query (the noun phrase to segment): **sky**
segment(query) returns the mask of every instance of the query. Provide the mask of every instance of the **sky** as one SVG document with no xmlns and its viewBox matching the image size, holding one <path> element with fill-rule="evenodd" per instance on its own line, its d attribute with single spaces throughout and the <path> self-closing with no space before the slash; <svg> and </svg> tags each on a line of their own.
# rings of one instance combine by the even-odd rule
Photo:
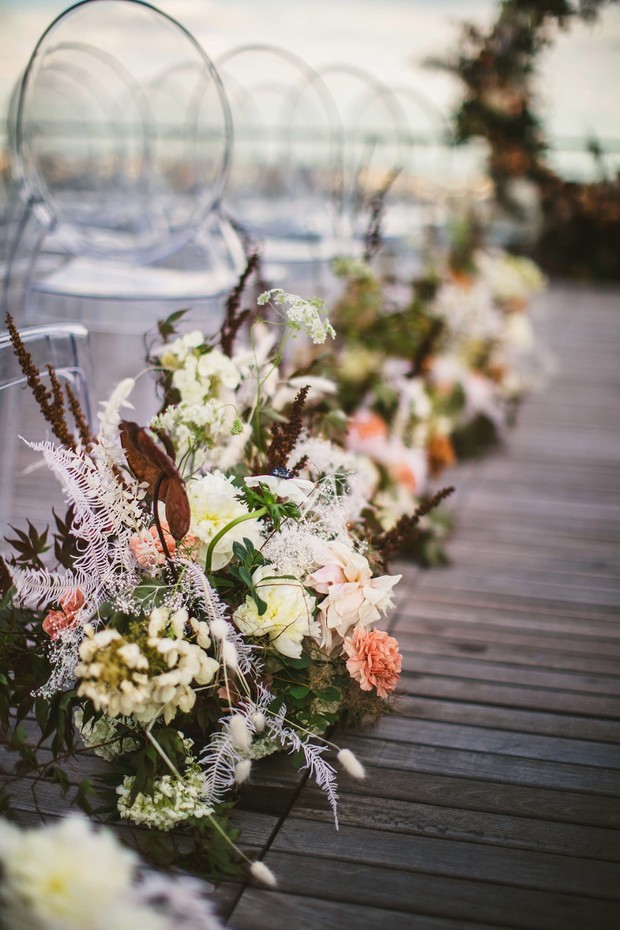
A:
<svg viewBox="0 0 620 930">
<path fill-rule="evenodd" d="M 459 86 L 449 75 L 424 68 L 424 60 L 454 47 L 458 34 L 458 22 L 466 18 L 489 23 L 497 7 L 496 0 L 160 0 L 159 7 L 186 25 L 213 59 L 232 48 L 252 42 L 266 42 L 289 49 L 315 67 L 341 62 L 362 66 L 392 86 L 411 86 L 447 115 L 459 96 Z M 620 3 L 608 8 L 596 25 L 575 24 L 567 34 L 560 34 L 554 47 L 542 57 L 538 85 L 540 105 L 550 133 L 578 137 L 594 134 L 620 139 L 620 96 L 615 89 L 620 86 Z M 5 113 L 11 89 L 40 33 L 67 5 L 65 0 L 0 0 L 0 114 Z"/>
</svg>

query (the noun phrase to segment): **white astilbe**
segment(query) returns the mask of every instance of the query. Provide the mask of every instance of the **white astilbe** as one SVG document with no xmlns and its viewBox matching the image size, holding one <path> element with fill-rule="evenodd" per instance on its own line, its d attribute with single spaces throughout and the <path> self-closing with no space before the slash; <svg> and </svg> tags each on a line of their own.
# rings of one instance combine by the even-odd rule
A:
<svg viewBox="0 0 620 930">
<path fill-rule="evenodd" d="M 90 619 L 102 601 L 115 592 L 136 583 L 129 543 L 130 537 L 141 528 L 144 519 L 138 503 L 142 493 L 138 484 L 128 474 L 125 486 L 119 482 L 106 455 L 99 457 L 45 442 L 27 443 L 33 450 L 42 452 L 48 466 L 63 486 L 66 499 L 74 508 L 72 532 L 78 539 L 79 553 L 72 571 L 50 572 L 45 569 L 11 569 L 19 604 L 32 607 L 55 602 L 69 589 L 79 587 L 84 595 L 85 605 L 78 614 L 79 621 Z"/>
<path fill-rule="evenodd" d="M 220 649 L 223 643 L 229 643 L 236 651 L 238 669 L 241 674 L 253 676 L 261 673 L 262 667 L 257 658 L 255 647 L 246 642 L 230 622 L 227 616 L 228 609 L 211 585 L 206 575 L 197 563 L 192 562 L 187 565 L 187 573 L 195 590 L 200 596 L 203 608 L 206 612 L 209 624 L 216 622 L 216 629 L 221 629 L 225 631 L 225 638 L 213 636 L 220 641 Z"/>
</svg>

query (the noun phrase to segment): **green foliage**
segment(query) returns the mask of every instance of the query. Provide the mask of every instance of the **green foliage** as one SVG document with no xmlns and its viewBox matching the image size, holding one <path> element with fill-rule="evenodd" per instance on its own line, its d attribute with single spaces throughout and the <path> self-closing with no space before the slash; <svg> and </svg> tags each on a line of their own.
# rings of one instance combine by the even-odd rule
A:
<svg viewBox="0 0 620 930">
<path fill-rule="evenodd" d="M 456 428 L 452 435 L 453 446 L 458 459 L 463 460 L 480 456 L 499 442 L 499 436 L 496 425 L 484 415 L 480 414 L 466 425 Z"/>
<path fill-rule="evenodd" d="M 265 559 L 261 552 L 255 548 L 250 539 L 244 538 L 242 543 L 237 542 L 233 543 L 233 554 L 236 560 L 229 568 L 228 574 L 246 588 L 255 602 L 260 615 L 264 614 L 267 609 L 267 605 L 261 598 L 257 591 L 252 578 L 252 573 L 256 568 L 265 564 Z"/>
<path fill-rule="evenodd" d="M 66 512 L 64 519 L 53 511 L 54 518 L 56 526 L 56 531 L 53 535 L 54 543 L 54 555 L 58 564 L 69 570 L 73 568 L 74 563 L 79 553 L 77 538 L 72 534 L 72 529 L 74 514 L 74 509 L 72 505 Z"/>
<path fill-rule="evenodd" d="M 308 654 L 296 659 L 277 654 L 270 657 L 267 663 L 269 674 L 273 676 L 272 690 L 278 697 L 280 703 L 286 705 L 288 719 L 315 733 L 322 733 L 338 719 L 338 710 L 342 700 L 343 684 L 349 676 L 341 659 L 315 662 Z M 277 713 L 278 707 L 270 709 Z"/>
<path fill-rule="evenodd" d="M 11 546 L 15 553 L 11 560 L 13 564 L 23 567 L 43 568 L 44 564 L 40 557 L 50 549 L 48 542 L 48 528 L 41 532 L 28 520 L 28 532 L 24 531 L 11 526 L 12 531 L 16 534 L 15 538 L 6 538 L 7 543 Z"/>
<path fill-rule="evenodd" d="M 270 519 L 276 532 L 279 532 L 283 521 L 287 519 L 299 520 L 300 512 L 298 506 L 290 501 L 280 499 L 268 485 L 260 483 L 257 487 L 249 487 L 244 484 L 242 490 L 243 495 L 250 511 L 266 508 Z"/>
<path fill-rule="evenodd" d="M 190 311 L 187 309 L 183 309 L 174 312 L 162 321 L 158 321 L 157 328 L 159 335 L 164 343 L 166 343 L 178 335 L 178 330 L 176 324 Z"/>
</svg>

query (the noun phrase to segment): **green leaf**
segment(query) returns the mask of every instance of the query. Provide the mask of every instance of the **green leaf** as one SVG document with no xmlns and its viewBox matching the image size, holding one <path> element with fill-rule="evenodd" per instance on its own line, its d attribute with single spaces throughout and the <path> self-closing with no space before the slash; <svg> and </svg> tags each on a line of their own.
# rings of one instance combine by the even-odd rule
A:
<svg viewBox="0 0 620 930">
<path fill-rule="evenodd" d="M 157 322 L 157 327 L 160 337 L 166 342 L 177 333 L 175 324 L 182 319 L 185 314 L 189 312 L 188 308 L 172 312 L 165 320 Z"/>
<path fill-rule="evenodd" d="M 50 711 L 50 706 L 47 700 L 43 698 L 38 698 L 35 703 L 35 715 L 37 723 L 41 731 L 44 731 Z"/>
<path fill-rule="evenodd" d="M 85 778 L 79 782 L 75 796 L 75 802 L 84 812 L 90 816 L 94 813 L 91 799 L 94 794 L 94 785 L 91 778 Z"/>
<path fill-rule="evenodd" d="M 293 685 L 288 688 L 287 693 L 295 699 L 300 700 L 308 696 L 310 689 L 305 685 Z"/>
<path fill-rule="evenodd" d="M 341 691 L 332 686 L 321 689 L 313 690 L 314 695 L 320 700 L 326 703 L 332 703 L 341 700 L 342 696 Z"/>
<path fill-rule="evenodd" d="M 310 657 L 306 655 L 303 655 L 298 658 L 282 657 L 282 661 L 285 666 L 297 669 L 305 669 L 312 665 L 312 661 Z"/>
</svg>

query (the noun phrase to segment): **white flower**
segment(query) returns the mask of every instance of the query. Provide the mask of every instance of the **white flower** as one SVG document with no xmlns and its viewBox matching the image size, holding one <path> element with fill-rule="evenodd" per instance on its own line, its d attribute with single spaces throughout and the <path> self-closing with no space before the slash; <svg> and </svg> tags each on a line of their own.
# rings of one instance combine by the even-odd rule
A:
<svg viewBox="0 0 620 930">
<path fill-rule="evenodd" d="M 192 684 L 202 686 L 211 684 L 219 669 L 219 662 L 207 654 L 201 644 L 185 640 L 185 623 L 187 617 L 190 631 L 205 642 L 210 642 L 206 629 L 195 621 L 191 622 L 185 609 L 171 614 L 167 607 L 159 607 L 152 611 L 147 624 L 148 638 L 146 645 L 130 641 L 114 630 L 105 630 L 95 633 L 88 627 L 86 637 L 80 646 L 80 662 L 75 670 L 79 680 L 78 695 L 90 699 L 97 710 L 103 710 L 108 717 L 124 716 L 132 718 L 145 725 L 161 715 L 167 725 L 178 712 L 187 713 L 193 708 L 197 696 Z M 168 671 L 154 671 L 161 668 L 160 656 L 165 659 Z"/>
<path fill-rule="evenodd" d="M 307 578 L 306 583 L 318 593 L 326 595 L 318 606 L 322 629 L 321 646 L 331 651 L 340 645 L 351 629 L 357 625 L 368 627 L 377 622 L 393 605 L 391 598 L 393 588 L 402 576 L 380 576 L 373 579 L 369 563 L 365 557 L 339 542 L 326 543 L 320 567 Z"/>
<path fill-rule="evenodd" d="M 310 337 L 315 344 L 324 343 L 328 336 L 335 338 L 336 332 L 323 312 L 324 301 L 314 297 L 312 301 L 307 301 L 297 295 L 287 293 L 277 288 L 265 292 L 259 296 L 257 303 L 262 306 L 271 300 L 278 307 L 285 307 L 284 315 L 293 333 L 302 333 Z"/>
<path fill-rule="evenodd" d="M 271 492 L 277 496 L 280 500 L 289 501 L 301 507 L 307 503 L 309 495 L 314 491 L 315 485 L 312 481 L 296 478 L 279 478 L 273 475 L 259 475 L 261 476 L 248 477 L 244 478 L 245 484 L 249 487 L 257 487 L 261 485 L 267 486 Z"/>
<path fill-rule="evenodd" d="M 250 513 L 245 505 L 238 497 L 238 491 L 231 482 L 220 472 L 215 472 L 196 479 L 188 481 L 186 486 L 191 512 L 190 535 L 197 537 L 201 544 L 199 558 L 204 560 L 210 543 L 219 532 L 239 518 L 247 517 Z M 257 548 L 262 542 L 261 523 L 255 519 L 245 519 L 233 526 L 219 539 L 214 548 L 211 568 L 216 571 L 224 567 L 233 558 L 233 542 L 241 542 L 248 537 Z"/>
<path fill-rule="evenodd" d="M 411 515 L 415 509 L 416 501 L 409 490 L 402 483 L 395 483 L 388 489 L 380 492 L 375 496 L 374 501 L 379 521 L 383 530 L 387 531 L 393 528 L 403 516 Z"/>
<path fill-rule="evenodd" d="M 109 440 L 116 440 L 118 436 L 118 426 L 121 420 L 120 411 L 122 407 L 133 409 L 133 405 L 127 400 L 136 384 L 134 378 L 127 378 L 122 380 L 116 387 L 107 401 L 102 404 L 102 409 L 98 414 L 100 425 L 101 434 Z"/>
<path fill-rule="evenodd" d="M 73 815 L 58 823 L 41 829 L 22 832 L 7 824 L 0 823 L 0 854 L 3 870 L 3 893 L 4 915 L 11 930 L 110 930 L 129 930 L 143 926 L 158 930 L 166 928 L 166 920 L 146 906 L 132 899 L 132 884 L 138 858 L 119 843 L 110 831 L 96 831 L 83 816 Z"/>
<path fill-rule="evenodd" d="M 118 796 L 117 807 L 122 818 L 157 829 L 167 831 L 188 820 L 193 820 L 208 816 L 213 813 L 213 807 L 206 798 L 206 774 L 195 760 L 191 759 L 181 779 L 173 775 L 165 775 L 155 779 L 153 797 L 139 793 L 134 803 L 129 806 L 129 799 L 135 776 L 126 776 L 116 790 Z"/>
<path fill-rule="evenodd" d="M 501 302 L 512 301 L 525 302 L 545 287 L 545 278 L 541 271 L 534 262 L 527 258 L 511 255 L 500 250 L 492 252 L 477 251 L 474 256 L 474 262 L 486 283 L 490 288 L 495 299 Z"/>
<path fill-rule="evenodd" d="M 272 399 L 273 409 L 280 411 L 294 400 L 300 389 L 306 387 L 310 388 L 306 401 L 307 405 L 317 404 L 326 395 L 334 395 L 338 393 L 338 388 L 334 381 L 321 376 L 304 375 L 289 378 L 280 383 Z"/>
<path fill-rule="evenodd" d="M 519 352 L 532 352 L 535 348 L 535 334 L 529 317 L 522 314 L 510 314 L 506 320 L 505 326 L 504 339 L 507 345 Z"/>
<path fill-rule="evenodd" d="M 193 351 L 204 344 L 204 334 L 198 330 L 195 330 L 182 335 L 172 342 L 161 346 L 155 353 L 159 358 L 160 364 L 166 369 L 170 370 L 179 367 Z"/>
<path fill-rule="evenodd" d="M 449 341 L 458 343 L 464 340 L 482 340 L 493 339 L 500 334 L 502 326 L 501 315 L 494 305 L 491 291 L 484 281 L 479 281 L 468 287 L 462 287 L 453 283 L 445 283 L 438 292 L 433 303 L 433 311 L 445 322 Z"/>
<path fill-rule="evenodd" d="M 255 570 L 252 579 L 258 595 L 268 606 L 261 616 L 255 601 L 251 596 L 247 596 L 244 603 L 238 607 L 233 616 L 236 625 L 244 635 L 257 637 L 268 635 L 272 646 L 282 654 L 294 658 L 300 658 L 302 649 L 302 642 L 305 636 L 317 637 L 320 633 L 320 627 L 313 617 L 316 603 L 315 598 L 308 594 L 300 582 L 290 578 L 280 577 L 274 574 L 273 566 L 264 565 Z"/>
<path fill-rule="evenodd" d="M 78 707 L 74 711 L 74 723 L 86 748 L 94 750 L 95 754 L 108 761 L 112 761 L 124 752 L 130 752 L 138 748 L 138 742 L 130 737 L 121 737 L 118 732 L 117 718 L 113 719 L 104 714 L 98 718 L 84 723 L 84 714 L 82 708 Z M 121 718 L 122 722 L 129 722 Z"/>
<path fill-rule="evenodd" d="M 204 897 L 204 885 L 194 879 L 168 875 L 141 868 L 136 855 L 124 847 L 109 829 L 93 827 L 82 815 L 72 814 L 62 822 L 24 831 L 0 820 L 0 853 L 2 924 L 8 930 L 147 930 L 178 930 L 181 926 L 198 930 L 218 930 L 221 926 Z"/>
</svg>

